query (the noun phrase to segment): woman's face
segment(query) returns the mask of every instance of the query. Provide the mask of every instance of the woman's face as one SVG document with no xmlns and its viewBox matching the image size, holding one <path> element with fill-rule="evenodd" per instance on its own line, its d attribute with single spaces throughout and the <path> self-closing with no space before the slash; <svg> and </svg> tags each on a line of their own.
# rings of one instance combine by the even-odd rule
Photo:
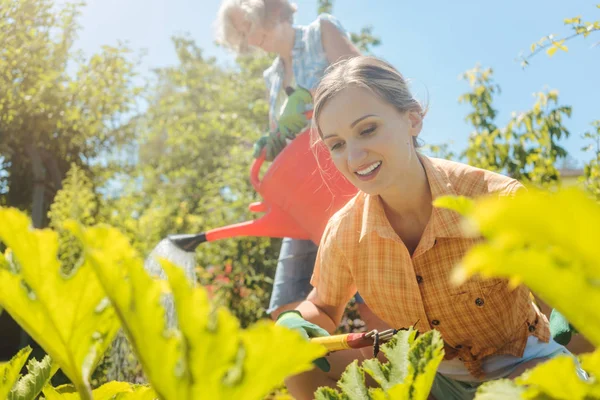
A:
<svg viewBox="0 0 600 400">
<path fill-rule="evenodd" d="M 249 46 L 260 48 L 267 52 L 276 52 L 282 38 L 280 33 L 283 23 L 276 23 L 271 26 L 264 26 L 259 23 L 253 22 L 247 19 L 244 13 L 240 10 L 235 10 L 231 16 L 231 20 L 234 27 L 242 36 L 244 36 Z"/>
<path fill-rule="evenodd" d="M 416 160 L 416 151 L 413 144 L 413 138 L 419 134 L 421 127 L 421 116 L 415 112 L 400 112 L 393 106 L 385 102 L 369 90 L 358 87 L 350 87 L 341 91 L 325 104 L 317 122 L 320 128 L 323 141 L 330 152 L 332 160 L 337 168 L 352 184 L 365 193 L 376 195 L 384 193 L 410 176 Z"/>
</svg>

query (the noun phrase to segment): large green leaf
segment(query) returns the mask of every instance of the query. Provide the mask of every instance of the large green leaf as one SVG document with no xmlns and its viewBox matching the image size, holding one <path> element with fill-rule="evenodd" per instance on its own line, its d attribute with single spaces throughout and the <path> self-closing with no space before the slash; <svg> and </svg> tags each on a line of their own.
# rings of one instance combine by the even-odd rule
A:
<svg viewBox="0 0 600 400">
<path fill-rule="evenodd" d="M 417 335 L 417 331 L 412 329 L 404 331 L 399 331 L 392 340 L 381 347 L 381 350 L 389 361 L 383 364 L 376 359 L 371 359 L 363 361 L 363 367 L 365 371 L 371 375 L 383 390 L 388 390 L 400 383 L 404 383 L 406 378 L 409 373 L 409 362 L 408 355 Z"/>
<path fill-rule="evenodd" d="M 487 382 L 480 386 L 477 390 L 475 398 L 477 400 L 516 400 L 521 399 L 525 389 L 522 387 L 517 385 L 513 380 L 505 379 L 500 379 Z"/>
<path fill-rule="evenodd" d="M 588 381 L 584 381 L 577 375 L 575 362 L 573 357 L 565 355 L 557 357 L 538 365 L 534 368 L 526 372 L 515 381 L 520 385 L 527 387 L 524 393 L 524 398 L 537 398 L 547 396 L 559 400 L 581 400 L 598 397 L 592 396 L 593 392 L 597 394 L 600 385 L 595 379 Z"/>
<path fill-rule="evenodd" d="M 409 373 L 414 377 L 412 380 L 411 399 L 416 400 L 426 400 L 431 390 L 437 369 L 444 356 L 443 343 L 440 332 L 436 330 L 432 330 L 418 337 L 411 347 L 409 354 Z"/>
<path fill-rule="evenodd" d="M 96 389 L 92 392 L 94 400 L 153 400 L 158 399 L 158 397 L 151 387 L 134 385 L 126 382 L 109 382 Z M 43 390 L 46 400 L 80 400 L 81 398 L 78 393 L 62 393 L 56 388 L 47 385 Z"/>
<path fill-rule="evenodd" d="M 32 350 L 29 346 L 26 348 L 22 349 L 8 362 L 4 363 L 0 363 L 0 399 L 6 399 L 20 376 L 20 372 L 28 357 Z"/>
<path fill-rule="evenodd" d="M 47 354 L 41 362 L 39 362 L 33 358 L 28 362 L 27 367 L 28 373 L 20 379 L 13 388 L 8 397 L 8 400 L 34 400 L 55 373 L 57 368 L 53 366 L 51 358 Z"/>
<path fill-rule="evenodd" d="M 469 217 L 474 221 L 488 241 L 474 247 L 465 257 L 456 277 L 463 279 L 473 274 L 481 274 L 487 277 L 508 277 L 513 284 L 524 283 L 544 301 L 558 310 L 589 340 L 596 346 L 600 346 L 600 313 L 597 306 L 600 302 L 600 249 L 596 239 L 600 234 L 600 206 L 579 190 L 569 189 L 554 194 L 531 190 L 518 194 L 513 198 L 489 198 L 478 201 Z"/>
<path fill-rule="evenodd" d="M 145 374 L 158 395 L 165 400 L 189 398 L 189 373 L 182 354 L 186 347 L 179 331 L 165 329 L 165 312 L 161 304 L 161 296 L 164 292 L 164 285 L 150 277 L 143 269 L 143 261 L 131 247 L 126 237 L 113 228 L 102 226 L 86 229 L 75 223 L 67 223 L 67 227 L 82 241 L 85 254 L 92 265 L 107 295 L 114 306 L 124 329 L 144 369 Z"/>
<path fill-rule="evenodd" d="M 285 378 L 314 368 L 312 361 L 325 354 L 325 349 L 303 339 L 298 333 L 275 325 L 270 321 L 261 321 L 245 330 L 239 329 L 239 323 L 228 310 L 221 308 L 216 310 L 216 316 L 212 317 L 207 295 L 205 289 L 193 287 L 181 269 L 164 260 L 163 267 L 167 273 L 173 292 L 177 313 L 180 319 L 180 325 L 187 347 L 186 355 L 191 374 L 192 389 L 190 399 L 261 399 L 273 389 L 282 383 Z"/>
<path fill-rule="evenodd" d="M 430 331 L 416 338 L 417 331 L 411 329 L 398 332 L 391 341 L 381 347 L 388 360 L 385 364 L 376 359 L 364 360 L 361 368 L 356 361 L 347 367 L 338 384 L 342 392 L 330 388 L 320 388 L 315 394 L 317 400 L 353 400 L 357 399 L 378 400 L 403 400 L 407 399 L 424 400 L 428 398 L 438 366 L 443 357 L 443 342 L 438 331 Z M 366 389 L 364 371 L 367 371 L 382 387 Z"/>
<path fill-rule="evenodd" d="M 290 375 L 311 369 L 312 361 L 325 353 L 324 348 L 306 341 L 298 334 L 268 322 L 259 323 L 246 330 L 240 330 L 238 321 L 225 309 L 211 309 L 205 289 L 192 287 L 182 270 L 167 262 L 163 264 L 172 289 L 181 330 L 165 328 L 164 310 L 161 304 L 161 295 L 165 293 L 166 283 L 150 277 L 143 268 L 143 261 L 131 248 L 126 238 L 115 229 L 104 226 L 86 229 L 76 224 L 69 224 L 69 229 L 84 242 L 84 249 L 118 314 L 150 382 L 158 395 L 164 400 L 209 399 L 260 399 Z"/>
<path fill-rule="evenodd" d="M 47 229 L 41 230 L 31 229 L 30 219 L 18 210 L 0 208 L 0 238 L 8 247 L 6 258 L 10 268 L 0 268 L 0 303 L 15 320 L 54 360 L 84 396 L 90 396 L 89 377 L 95 366 L 117 332 L 118 321 L 91 267 L 85 261 L 68 276 L 61 273 L 61 265 L 58 259 L 58 242 L 56 232 Z"/>
<path fill-rule="evenodd" d="M 369 394 L 365 384 L 365 378 L 364 371 L 358 367 L 358 363 L 355 359 L 346 369 L 338 382 L 338 386 L 342 389 L 343 393 L 347 396 L 348 400 L 361 400 L 369 398 Z"/>
</svg>

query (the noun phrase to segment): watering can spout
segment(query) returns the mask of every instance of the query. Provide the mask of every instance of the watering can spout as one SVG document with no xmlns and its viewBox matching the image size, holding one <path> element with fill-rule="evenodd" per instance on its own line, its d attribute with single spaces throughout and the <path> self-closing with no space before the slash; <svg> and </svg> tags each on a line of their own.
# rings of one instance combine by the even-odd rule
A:
<svg viewBox="0 0 600 400">
<path fill-rule="evenodd" d="M 206 233 L 202 232 L 197 234 L 181 234 L 169 235 L 168 238 L 173 244 L 182 250 L 189 252 L 194 252 L 197 246 L 202 243 L 207 241 Z"/>
</svg>

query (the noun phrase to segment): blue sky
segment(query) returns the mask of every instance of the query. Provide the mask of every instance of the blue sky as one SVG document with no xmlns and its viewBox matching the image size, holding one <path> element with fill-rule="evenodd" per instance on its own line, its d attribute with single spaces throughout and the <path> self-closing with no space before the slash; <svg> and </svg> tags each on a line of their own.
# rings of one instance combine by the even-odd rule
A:
<svg viewBox="0 0 600 400">
<path fill-rule="evenodd" d="M 461 73 L 479 64 L 493 68 L 496 81 L 503 91 L 496 99 L 495 108 L 499 110 L 497 124 L 502 126 L 509 120 L 511 112 L 529 110 L 535 101 L 532 94 L 546 87 L 559 90 L 560 104 L 573 106 L 573 117 L 565 123 L 571 131 L 571 137 L 562 143 L 576 160 L 585 160 L 591 156 L 579 150 L 585 143 L 580 137 L 594 119 L 600 119 L 600 45 L 592 47 L 600 38 L 600 33 L 568 42 L 569 53 L 558 52 L 552 59 L 541 53 L 532 60 L 532 64 L 524 71 L 516 60 L 521 51 L 527 51 L 530 45 L 546 34 L 568 35 L 569 31 L 562 19 L 579 15 L 585 20 L 600 20 L 600 10 L 595 6 L 599 1 L 569 0 L 521 0 L 487 1 L 463 0 L 453 1 L 335 0 L 333 13 L 349 31 L 357 31 L 365 25 L 373 25 L 375 34 L 382 39 L 382 45 L 374 49 L 374 54 L 390 62 L 412 81 L 417 97 L 428 100 L 430 109 L 422 135 L 424 141 L 431 144 L 450 143 L 454 151 L 464 149 L 471 129 L 464 121 L 469 106 L 458 104 L 457 98 L 468 89 L 467 83 L 458 79 Z M 207 56 L 214 56 L 225 65 L 234 65 L 234 57 L 214 45 L 212 24 L 220 2 L 216 0 L 89 0 L 79 21 L 82 27 L 76 46 L 89 55 L 99 50 L 101 45 L 125 41 L 136 51 L 145 51 L 142 67 L 143 73 L 149 73 L 150 69 L 176 63 L 176 56 L 170 39 L 172 35 L 188 33 L 204 50 Z M 317 0 L 299 0 L 295 23 L 308 24 L 316 18 Z"/>
</svg>

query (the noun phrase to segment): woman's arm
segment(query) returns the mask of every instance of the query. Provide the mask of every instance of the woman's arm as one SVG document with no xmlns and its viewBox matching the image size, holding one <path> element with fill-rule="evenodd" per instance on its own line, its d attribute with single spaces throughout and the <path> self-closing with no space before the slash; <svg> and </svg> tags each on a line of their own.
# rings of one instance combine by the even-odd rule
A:
<svg viewBox="0 0 600 400">
<path fill-rule="evenodd" d="M 309 294 L 306 300 L 299 304 L 296 308 L 302 315 L 304 319 L 321 327 L 326 330 L 331 334 L 336 330 L 340 322 L 346 305 L 334 306 L 326 304 L 320 299 L 319 300 L 318 289 L 314 288 Z"/>
<path fill-rule="evenodd" d="M 360 51 L 356 47 L 347 36 L 342 33 L 332 22 L 324 19 L 320 20 L 321 28 L 321 39 L 326 56 L 330 64 L 332 64 L 343 58 L 351 57 L 361 55 Z"/>
</svg>

